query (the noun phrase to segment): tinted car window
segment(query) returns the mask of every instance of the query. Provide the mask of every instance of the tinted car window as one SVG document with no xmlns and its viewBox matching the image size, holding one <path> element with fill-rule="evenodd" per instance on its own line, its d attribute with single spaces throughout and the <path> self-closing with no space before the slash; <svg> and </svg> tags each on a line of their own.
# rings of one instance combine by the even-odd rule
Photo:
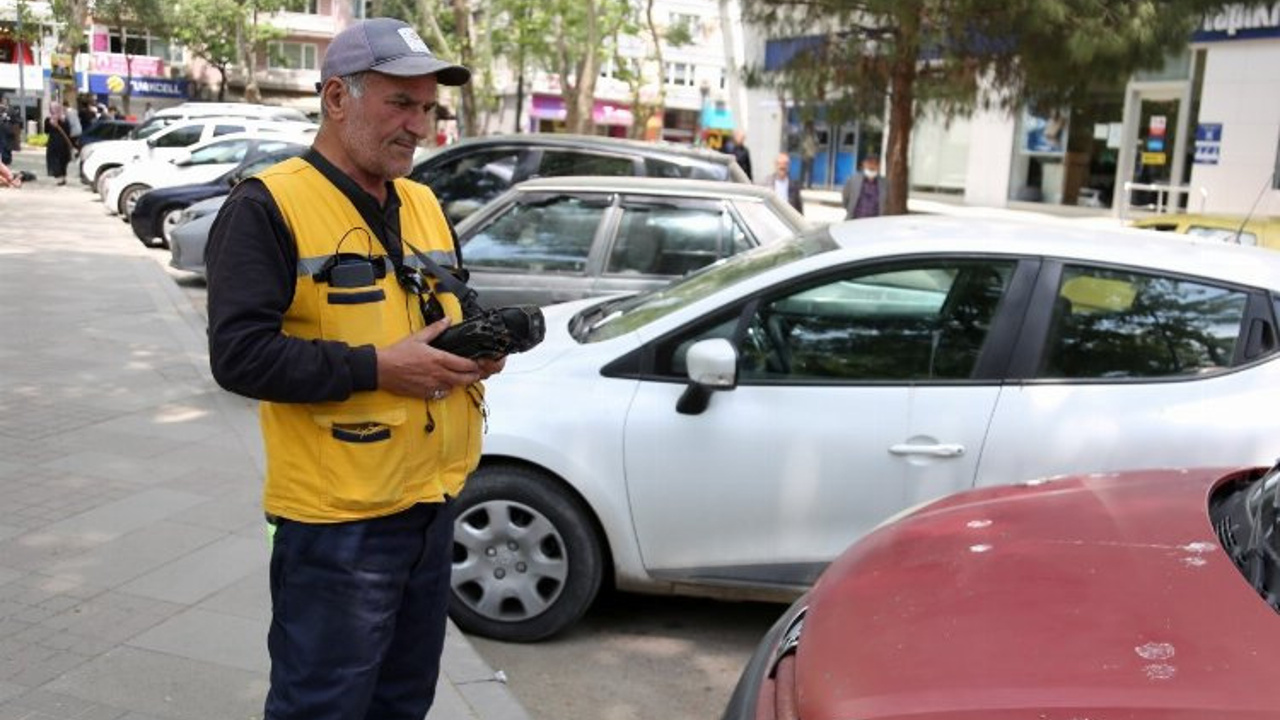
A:
<svg viewBox="0 0 1280 720">
<path fill-rule="evenodd" d="M 1170 377 L 1201 373 L 1230 366 L 1249 298 L 1244 292 L 1186 280 L 1087 267 L 1066 267 L 1057 296 L 1040 375 L 1045 378 L 1092 379 Z"/>
<path fill-rule="evenodd" d="M 711 205 L 699 207 L 675 207 L 632 202 L 624 202 L 624 215 L 606 268 L 609 273 L 667 275 L 683 275 L 747 247 L 746 234 L 725 209 Z"/>
<path fill-rule="evenodd" d="M 793 228 L 789 225 L 765 202 L 744 200 L 735 202 L 736 209 L 746 218 L 751 227 L 755 229 L 759 236 L 756 240 L 765 241 L 788 237 L 796 233 Z"/>
<path fill-rule="evenodd" d="M 560 150 L 544 150 L 537 174 L 544 177 L 575 176 L 631 176 L 635 174 L 635 162 L 630 158 Z"/>
<path fill-rule="evenodd" d="M 200 125 L 193 125 L 177 128 L 170 132 L 154 139 L 154 147 L 185 147 L 193 144 L 199 141 L 203 132 L 204 127 Z"/>
<path fill-rule="evenodd" d="M 244 132 L 246 128 L 241 125 L 222 125 L 220 124 L 215 126 L 214 130 L 212 135 L 216 137 L 229 134 Z"/>
<path fill-rule="evenodd" d="M 590 203 L 578 198 L 555 197 L 528 203 L 514 203 L 487 224 L 472 234 L 465 247 L 466 264 L 474 269 L 511 269 L 553 272 L 584 273 L 596 232 L 607 206 L 602 203 Z"/>
<path fill-rule="evenodd" d="M 150 137 L 177 121 L 179 118 L 161 117 L 153 117 L 135 128 L 132 135 L 133 139 L 145 139 Z"/>
<path fill-rule="evenodd" d="M 741 349 L 743 379 L 822 379 L 862 381 L 908 381 L 970 378 L 1014 268 L 1014 263 L 932 260 L 909 267 L 852 275 L 763 303 L 750 321 Z"/>
<path fill-rule="evenodd" d="M 436 164 L 425 164 L 412 178 L 430 186 L 447 210 L 450 203 L 461 200 L 471 200 L 479 203 L 493 198 L 511 186 L 521 153 L 514 149 L 499 149 L 465 154 L 461 157 Z"/>
</svg>

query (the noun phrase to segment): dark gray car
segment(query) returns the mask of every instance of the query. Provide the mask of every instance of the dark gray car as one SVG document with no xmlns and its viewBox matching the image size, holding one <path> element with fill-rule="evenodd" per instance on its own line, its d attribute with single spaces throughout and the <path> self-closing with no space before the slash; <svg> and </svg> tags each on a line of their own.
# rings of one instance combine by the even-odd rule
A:
<svg viewBox="0 0 1280 720">
<path fill-rule="evenodd" d="M 409 177 L 432 187 L 451 221 L 457 222 L 515 184 L 532 178 L 572 176 L 603 176 L 610 177 L 643 176 L 676 179 L 683 178 L 748 183 L 749 179 L 730 154 L 679 145 L 594 136 L 565 134 L 517 134 L 465 139 L 435 151 L 415 166 Z"/>
<path fill-rule="evenodd" d="M 656 178 L 565 177 L 534 180 L 519 184 L 464 220 L 458 227 L 464 264 L 483 304 L 493 306 L 522 303 L 548 304 L 598 295 L 641 291 L 661 286 L 673 279 L 749 248 L 786 238 L 807 227 L 806 221 L 770 189 L 734 183 Z"/>
</svg>

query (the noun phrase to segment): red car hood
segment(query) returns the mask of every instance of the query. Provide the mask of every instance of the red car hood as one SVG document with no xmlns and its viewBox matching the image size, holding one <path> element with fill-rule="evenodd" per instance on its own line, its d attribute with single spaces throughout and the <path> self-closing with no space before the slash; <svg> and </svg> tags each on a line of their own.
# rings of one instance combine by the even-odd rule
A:
<svg viewBox="0 0 1280 720">
<path fill-rule="evenodd" d="M 800 715 L 805 720 L 878 720 L 909 717 L 915 720 L 1071 719 L 1280 718 L 1280 618 L 1250 587 L 1220 546 L 1207 514 L 1209 492 L 1229 472 L 1197 469 L 1072 478 L 1039 485 L 988 488 L 948 498 L 866 537 L 833 563 L 813 589 L 796 660 Z"/>
</svg>

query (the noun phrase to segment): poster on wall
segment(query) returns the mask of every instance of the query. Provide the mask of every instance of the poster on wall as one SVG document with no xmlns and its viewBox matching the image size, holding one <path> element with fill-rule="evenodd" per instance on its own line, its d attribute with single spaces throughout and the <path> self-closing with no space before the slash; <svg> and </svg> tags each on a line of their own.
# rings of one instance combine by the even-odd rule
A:
<svg viewBox="0 0 1280 720">
<path fill-rule="evenodd" d="M 1061 156 L 1065 153 L 1067 142 L 1068 119 L 1065 111 L 1054 110 L 1046 116 L 1034 115 L 1029 111 L 1024 111 L 1022 122 L 1022 149 L 1023 154 Z"/>
<path fill-rule="evenodd" d="M 1222 131 L 1222 123 L 1200 123 L 1197 128 L 1195 137 L 1194 164 L 1211 165 L 1218 165 L 1221 153 Z"/>
</svg>

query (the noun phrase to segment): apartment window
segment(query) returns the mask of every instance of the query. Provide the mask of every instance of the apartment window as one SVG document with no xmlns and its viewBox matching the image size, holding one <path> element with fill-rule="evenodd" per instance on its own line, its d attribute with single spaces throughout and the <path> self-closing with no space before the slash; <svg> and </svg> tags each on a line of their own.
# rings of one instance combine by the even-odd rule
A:
<svg viewBox="0 0 1280 720">
<path fill-rule="evenodd" d="M 687 63 L 667 63 L 667 72 L 666 74 L 667 84 L 677 86 L 691 86 L 694 84 L 692 66 Z"/>
<path fill-rule="evenodd" d="M 679 13 L 672 12 L 669 17 L 669 23 L 671 27 L 686 27 L 691 34 L 697 34 L 701 23 L 699 14 Z"/>
<path fill-rule="evenodd" d="M 319 70 L 317 45 L 310 43 L 286 42 L 273 42 L 269 44 L 268 67 L 274 69 L 278 68 L 300 70 Z"/>
<path fill-rule="evenodd" d="M 180 63 L 184 60 L 182 46 L 169 39 L 143 34 L 139 31 L 126 31 L 122 36 L 119 30 L 114 30 L 109 35 L 109 52 L 113 53 L 139 56 L 156 57 L 174 63 Z"/>
<path fill-rule="evenodd" d="M 352 0 L 352 14 L 354 19 L 363 19 L 368 17 L 368 0 Z"/>
<path fill-rule="evenodd" d="M 306 0 L 304 7 L 304 12 L 307 14 L 311 14 L 316 15 L 320 14 L 320 4 L 319 0 Z"/>
</svg>

